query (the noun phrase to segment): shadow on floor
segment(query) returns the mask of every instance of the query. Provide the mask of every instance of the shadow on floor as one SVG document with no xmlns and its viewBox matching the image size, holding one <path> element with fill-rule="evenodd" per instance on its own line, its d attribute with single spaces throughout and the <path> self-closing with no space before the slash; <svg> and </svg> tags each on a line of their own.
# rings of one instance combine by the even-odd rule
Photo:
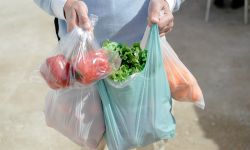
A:
<svg viewBox="0 0 250 150">
<path fill-rule="evenodd" d="M 176 24 L 174 32 L 170 36 L 170 43 L 179 43 L 174 45 L 177 52 L 183 61 L 190 69 L 192 73 L 196 76 L 205 95 L 206 107 L 205 111 L 195 108 L 198 118 L 200 126 L 203 131 L 206 138 L 211 139 L 217 144 L 220 150 L 250 150 L 250 64 L 250 25 L 244 25 L 242 19 L 243 9 L 235 10 L 225 9 L 227 10 L 220 10 L 212 7 L 210 23 L 204 23 L 204 17 L 206 0 L 199 1 L 193 0 L 189 0 L 184 3 L 181 10 L 176 15 Z"/>
</svg>

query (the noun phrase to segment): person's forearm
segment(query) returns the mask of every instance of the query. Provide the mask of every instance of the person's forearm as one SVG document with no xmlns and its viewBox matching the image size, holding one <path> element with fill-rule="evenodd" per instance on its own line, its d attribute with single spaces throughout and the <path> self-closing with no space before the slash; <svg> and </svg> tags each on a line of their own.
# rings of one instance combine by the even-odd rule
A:
<svg viewBox="0 0 250 150">
<path fill-rule="evenodd" d="M 66 0 L 34 0 L 34 1 L 38 6 L 49 14 L 56 17 L 60 19 L 65 19 L 63 12 L 63 8 L 66 2 Z"/>
</svg>

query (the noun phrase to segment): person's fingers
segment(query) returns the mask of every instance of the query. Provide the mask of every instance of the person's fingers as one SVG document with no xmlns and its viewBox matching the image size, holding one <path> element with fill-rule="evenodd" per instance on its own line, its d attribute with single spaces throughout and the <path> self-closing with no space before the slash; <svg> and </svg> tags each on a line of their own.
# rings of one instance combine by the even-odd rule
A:
<svg viewBox="0 0 250 150">
<path fill-rule="evenodd" d="M 148 24 L 151 26 L 152 23 L 156 23 L 158 24 L 159 22 L 160 12 L 162 8 L 162 7 L 161 3 L 160 3 L 156 1 L 151 1 L 149 6 L 148 19 Z"/>
<path fill-rule="evenodd" d="M 160 35 L 161 37 L 164 36 L 173 30 L 173 28 L 166 28 L 168 29 L 164 29 L 161 33 L 160 31 Z"/>
<path fill-rule="evenodd" d="M 167 33 L 171 31 L 172 31 L 172 30 L 174 26 L 174 22 L 170 22 L 168 25 L 163 27 L 159 29 L 161 35 L 161 33 Z"/>
<path fill-rule="evenodd" d="M 160 19 L 160 20 L 158 24 L 159 28 L 161 29 L 165 27 L 170 25 L 170 23 L 171 25 L 174 19 L 172 14 L 164 14 Z"/>
<path fill-rule="evenodd" d="M 64 7 L 65 16 L 67 24 L 67 31 L 69 32 L 71 31 L 77 26 L 86 30 L 92 30 L 92 27 L 90 21 L 88 17 L 88 10 L 87 6 L 83 1 L 71 0 L 67 0 L 67 1 Z"/>
<path fill-rule="evenodd" d="M 73 30 L 77 24 L 77 18 L 75 10 L 71 10 L 70 15 L 67 16 L 67 31 L 69 32 Z"/>
<path fill-rule="evenodd" d="M 173 29 L 174 28 L 169 28 L 166 30 L 162 32 L 166 34 L 167 34 L 171 32 Z"/>
<path fill-rule="evenodd" d="M 77 5 L 75 9 L 76 11 L 79 23 L 79 27 L 80 27 L 86 30 L 90 30 L 91 29 L 91 25 L 90 21 L 88 17 L 88 9 L 86 5 L 81 1 L 79 1 L 79 5 Z"/>
<path fill-rule="evenodd" d="M 165 35 L 169 33 L 174 29 L 172 28 L 170 28 L 160 33 L 160 35 Z"/>
<path fill-rule="evenodd" d="M 172 31 L 174 24 L 173 19 L 174 21 L 174 18 L 172 12 L 169 7 L 169 4 L 165 1 L 161 0 L 163 1 L 155 0 L 151 0 L 149 5 L 148 16 L 148 25 L 151 26 L 153 22 L 154 23 L 158 24 L 160 35 L 161 36 L 163 36 Z"/>
<path fill-rule="evenodd" d="M 162 33 L 166 34 L 172 31 L 173 29 L 174 28 L 169 27 L 164 29 L 159 33 L 162 34 Z"/>
<path fill-rule="evenodd" d="M 161 37 L 165 36 L 167 34 L 165 33 L 161 33 L 160 36 Z"/>
<path fill-rule="evenodd" d="M 165 27 L 160 30 L 160 34 L 161 36 L 166 34 L 172 31 L 173 29 L 174 23 L 173 22 L 169 24 L 169 25 Z"/>
</svg>

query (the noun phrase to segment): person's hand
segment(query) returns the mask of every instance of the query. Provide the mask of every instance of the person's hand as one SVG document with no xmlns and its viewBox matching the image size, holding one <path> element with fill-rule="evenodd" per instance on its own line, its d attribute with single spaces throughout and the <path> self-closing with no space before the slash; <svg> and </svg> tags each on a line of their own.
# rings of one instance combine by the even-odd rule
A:
<svg viewBox="0 0 250 150">
<path fill-rule="evenodd" d="M 64 7 L 64 11 L 67 24 L 67 31 L 69 32 L 73 30 L 74 28 L 74 27 L 78 26 L 86 30 L 92 30 L 92 28 L 88 15 L 88 10 L 87 6 L 83 1 L 75 0 L 67 0 Z"/>
<path fill-rule="evenodd" d="M 160 33 L 160 36 L 164 36 L 167 33 L 171 31 L 172 31 L 174 24 L 174 18 L 169 6 L 169 4 L 164 0 L 150 0 L 148 11 L 148 23 L 150 27 L 153 23 L 154 23 L 158 24 Z"/>
</svg>

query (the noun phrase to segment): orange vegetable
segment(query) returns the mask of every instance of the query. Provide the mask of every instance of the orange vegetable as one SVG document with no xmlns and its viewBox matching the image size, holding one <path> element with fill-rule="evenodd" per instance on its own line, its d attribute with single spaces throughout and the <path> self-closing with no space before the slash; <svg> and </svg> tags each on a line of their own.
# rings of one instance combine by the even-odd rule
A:
<svg viewBox="0 0 250 150">
<path fill-rule="evenodd" d="M 183 101 L 196 102 L 202 99 L 203 99 L 202 91 L 201 90 L 196 80 L 189 70 L 185 67 L 177 57 L 170 57 L 165 50 L 164 52 L 163 50 L 163 58 L 165 70 L 166 70 L 169 83 L 172 96 L 175 100 L 179 101 Z"/>
</svg>

